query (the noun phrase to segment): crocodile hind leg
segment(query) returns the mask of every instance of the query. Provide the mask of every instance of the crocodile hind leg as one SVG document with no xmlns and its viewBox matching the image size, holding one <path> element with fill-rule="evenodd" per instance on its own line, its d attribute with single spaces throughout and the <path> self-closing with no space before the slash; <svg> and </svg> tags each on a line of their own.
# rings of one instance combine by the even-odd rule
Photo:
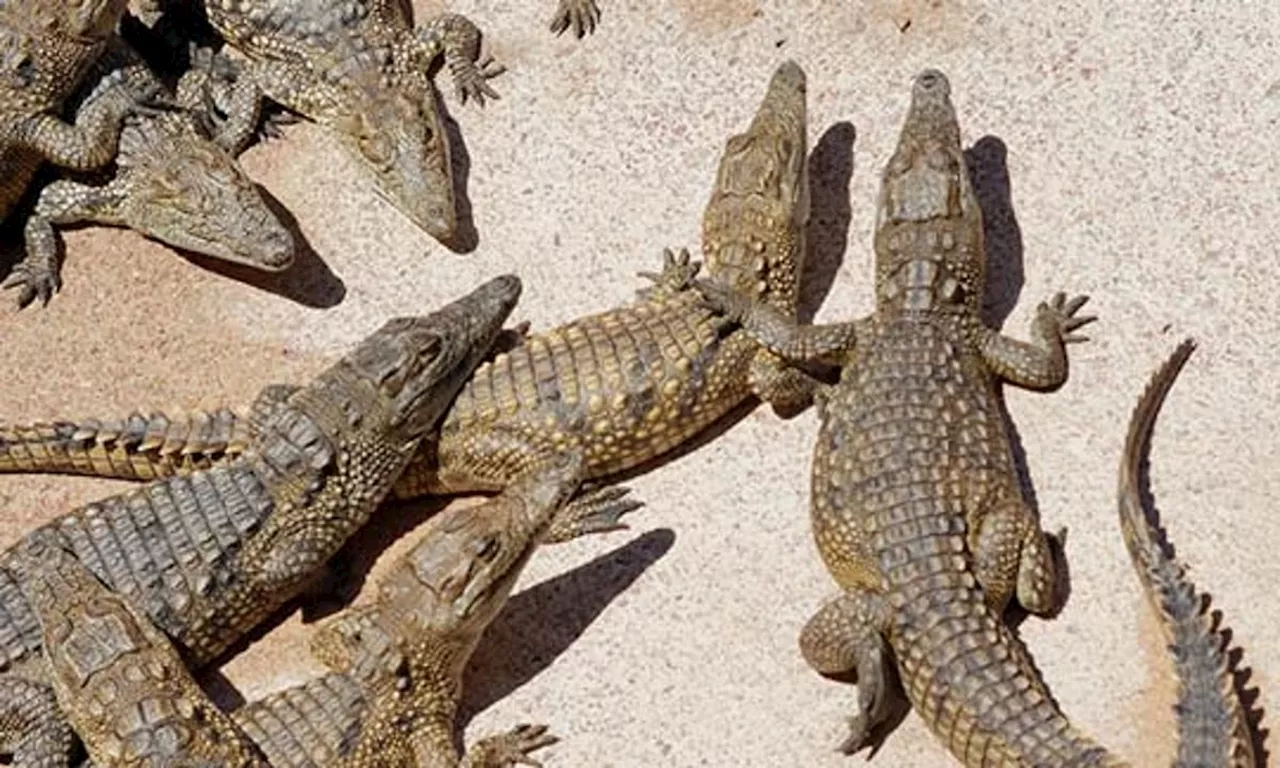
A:
<svg viewBox="0 0 1280 768">
<path fill-rule="evenodd" d="M 801 370 L 788 365 L 776 355 L 765 350 L 760 350 L 751 361 L 748 374 L 751 390 L 763 401 L 769 403 L 776 414 L 782 417 L 794 416 L 813 403 L 819 382 Z"/>
<path fill-rule="evenodd" d="M 61 768 L 69 765 L 69 757 L 74 739 L 72 731 L 57 704 L 53 690 L 45 685 L 11 675 L 0 676 L 0 754 L 10 754 L 14 768 Z"/>
<path fill-rule="evenodd" d="M 975 577 L 984 590 L 989 608 L 998 615 L 1003 612 L 1010 598 L 1016 594 L 1019 602 L 1029 612 L 1041 616 L 1051 615 L 1059 608 L 1060 582 L 1048 534 L 1040 529 L 1037 515 L 1019 498 L 1008 498 L 996 502 L 988 512 L 981 515 L 971 534 L 970 546 L 973 552 Z M 1065 530 L 1057 535 L 1060 542 L 1065 537 Z"/>
<path fill-rule="evenodd" d="M 824 603 L 802 630 L 799 641 L 801 652 L 810 666 L 823 675 L 855 682 L 858 688 L 858 712 L 850 721 L 850 733 L 839 749 L 846 754 L 854 754 L 866 747 L 873 747 L 904 717 L 910 706 L 896 673 L 890 649 L 884 635 L 887 622 L 887 609 L 879 596 L 864 590 L 850 589 Z"/>
</svg>

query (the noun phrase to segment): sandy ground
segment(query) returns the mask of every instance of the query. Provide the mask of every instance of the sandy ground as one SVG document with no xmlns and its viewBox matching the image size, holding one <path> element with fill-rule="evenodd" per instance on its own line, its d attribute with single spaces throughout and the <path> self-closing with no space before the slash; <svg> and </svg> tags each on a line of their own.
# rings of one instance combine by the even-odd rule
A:
<svg viewBox="0 0 1280 768">
<path fill-rule="evenodd" d="M 628 300 L 639 283 L 632 273 L 659 265 L 661 246 L 697 246 L 699 218 L 725 138 L 747 124 L 774 66 L 794 57 L 808 72 L 814 213 L 810 234 L 820 320 L 861 315 L 871 307 L 871 233 L 878 176 L 895 140 L 915 72 L 934 65 L 949 74 L 966 144 L 993 179 L 993 305 L 1010 332 L 1023 337 L 1037 302 L 1059 289 L 1092 294 L 1093 342 L 1073 349 L 1071 382 L 1052 396 L 1005 390 L 1046 527 L 1068 526 L 1072 596 L 1059 619 L 1026 621 L 1021 631 L 1061 705 L 1080 727 L 1142 766 L 1166 765 L 1172 751 L 1169 662 L 1127 561 L 1115 519 L 1114 480 L 1125 420 L 1148 375 L 1184 334 L 1202 342 L 1162 416 L 1152 456 L 1154 492 L 1179 553 L 1225 614 L 1267 711 L 1280 705 L 1280 601 L 1276 601 L 1280 467 L 1280 271 L 1275 267 L 1280 187 L 1280 5 L 1264 2 L 1208 4 L 1185 0 L 1108 3 L 603 1 L 602 27 L 588 40 L 556 39 L 546 30 L 553 2 L 456 1 L 449 8 L 472 16 L 509 72 L 494 83 L 504 97 L 483 110 L 445 98 L 464 138 L 477 247 L 465 255 L 449 252 L 373 196 L 357 167 L 316 127 L 303 124 L 246 154 L 245 167 L 293 213 L 315 255 L 279 281 L 207 270 L 129 232 L 88 228 L 69 235 L 64 289 L 47 309 L 0 313 L 7 373 L 0 381 L 0 420 L 246 405 L 263 384 L 302 381 L 391 316 L 430 309 L 502 271 L 521 275 L 525 297 L 515 315 L 541 328 Z M 809 539 L 806 509 L 814 413 L 783 422 L 759 408 L 717 440 L 630 483 L 647 504 L 629 531 L 541 551 L 475 659 L 466 700 L 469 739 L 522 721 L 549 722 L 564 741 L 542 753 L 546 766 L 845 766 L 863 762 L 835 754 L 855 690 L 809 673 L 795 646 L 799 627 L 832 588 Z M 314 673 L 303 661 L 308 627 L 294 613 L 221 670 L 242 697 L 254 698 Z M 85 479 L 0 477 L 0 523 L 5 543 L 43 519 L 123 486 Z M 889 739 L 873 765 L 936 766 L 951 762 L 913 714 Z M 391 509 L 371 540 L 399 539 L 378 564 L 413 538 Z"/>
</svg>

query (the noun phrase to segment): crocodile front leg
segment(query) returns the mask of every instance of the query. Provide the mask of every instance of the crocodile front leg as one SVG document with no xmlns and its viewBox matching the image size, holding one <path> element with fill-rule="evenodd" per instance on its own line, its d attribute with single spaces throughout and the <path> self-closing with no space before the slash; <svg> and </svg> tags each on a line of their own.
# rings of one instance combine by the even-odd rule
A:
<svg viewBox="0 0 1280 768">
<path fill-rule="evenodd" d="M 82 105 L 76 115 L 74 124 L 69 124 L 51 114 L 40 114 L 25 122 L 18 131 L 17 142 L 38 152 L 51 163 L 69 169 L 87 171 L 104 166 L 115 157 L 122 122 L 125 116 L 133 112 L 151 109 L 144 103 L 160 94 L 163 85 L 157 82 L 138 90 L 121 81 L 98 91 Z"/>
<path fill-rule="evenodd" d="M 701 294 L 704 305 L 712 311 L 740 324 L 744 330 L 765 348 L 790 362 L 822 362 L 844 359 L 853 351 L 858 335 L 858 321 L 816 325 L 800 324 L 792 317 L 771 305 L 760 302 L 733 289 L 721 281 L 709 278 L 693 280 L 694 288 Z"/>
<path fill-rule="evenodd" d="M 488 81 L 504 72 L 505 68 L 490 56 L 480 57 L 480 29 L 469 19 L 459 14 L 445 13 L 414 29 L 412 56 L 424 74 L 433 59 L 442 54 L 453 79 L 457 99 L 465 104 L 469 97 L 483 107 L 485 98 L 499 99 L 498 93 L 489 86 Z"/>
<path fill-rule="evenodd" d="M 1067 300 L 1065 293 L 1057 293 L 1050 302 L 1040 304 L 1031 328 L 1032 343 L 1016 340 L 986 328 L 980 342 L 980 350 L 989 368 L 1003 380 L 1028 389 L 1049 391 L 1062 386 L 1068 377 L 1068 365 L 1065 344 L 1087 342 L 1087 337 L 1074 333 L 1077 329 L 1096 320 L 1095 316 L 1076 317 L 1076 313 L 1088 300 L 1088 296 L 1080 296 Z"/>
<path fill-rule="evenodd" d="M 69 180 L 54 181 L 42 190 L 33 213 L 24 226 L 26 255 L 0 287 L 18 290 L 17 306 L 25 307 L 38 298 L 44 306 L 61 287 L 61 281 L 58 256 L 59 240 L 53 225 L 66 225 L 81 222 L 94 222 L 113 225 L 123 224 L 120 213 L 120 207 L 128 193 L 125 183 L 118 177 L 104 186 L 92 186 Z"/>
</svg>

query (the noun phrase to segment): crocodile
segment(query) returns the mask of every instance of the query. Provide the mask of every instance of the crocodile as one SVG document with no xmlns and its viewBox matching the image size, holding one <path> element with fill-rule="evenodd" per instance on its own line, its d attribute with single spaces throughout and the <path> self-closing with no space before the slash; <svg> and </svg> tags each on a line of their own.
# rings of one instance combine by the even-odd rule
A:
<svg viewBox="0 0 1280 768">
<path fill-rule="evenodd" d="M 667 251 L 661 274 L 643 273 L 651 282 L 631 304 L 578 319 L 544 333 L 527 335 L 517 347 L 480 366 L 444 417 L 439 438 L 423 446 L 392 491 L 393 497 L 411 498 L 427 494 L 496 491 L 561 452 L 582 453 L 590 481 L 626 472 L 659 458 L 758 396 L 785 416 L 809 404 L 812 380 L 738 331 L 728 332 L 689 285 L 700 267 L 686 252 Z M 702 242 L 707 271 L 787 316 L 795 316 L 805 244 L 804 231 L 808 216 L 806 77 L 800 66 L 788 60 L 777 67 L 748 130 L 727 140 L 703 219 Z M 123 420 L 83 420 L 0 427 L 0 471 L 50 471 L 142 480 L 216 465 L 238 455 L 252 435 L 252 421 L 225 410 L 170 419 L 161 413 L 135 414 Z"/>
<path fill-rule="evenodd" d="M 74 125 L 66 122 L 60 112 L 114 35 L 126 8 L 126 0 L 17 0 L 0 4 L 0 221 L 11 214 L 44 160 L 61 167 L 85 170 L 102 167 L 114 157 L 122 118 L 131 111 L 142 106 L 153 94 L 128 92 L 125 88 L 110 89 L 104 97 L 88 104 L 76 114 Z"/>
<path fill-rule="evenodd" d="M 20 307 L 39 297 L 44 305 L 61 286 L 57 260 L 58 242 L 53 226 L 85 222 L 124 226 L 177 248 L 275 273 L 291 266 L 297 246 L 295 237 L 268 205 L 260 190 L 228 152 L 213 142 L 198 114 L 209 71 L 195 68 L 184 75 L 175 94 L 164 94 L 180 108 L 126 116 L 114 165 L 86 177 L 55 180 L 42 189 L 24 229 L 27 254 L 4 285 L 21 288 Z M 87 100 L 98 100 L 103 89 L 118 88 L 120 80 L 134 92 L 162 91 L 163 85 L 147 66 L 122 40 L 103 56 L 112 71 L 100 79 Z"/>
<path fill-rule="evenodd" d="M 489 352 L 522 289 L 517 277 L 503 274 L 428 316 L 393 318 L 306 386 L 272 385 L 262 390 L 255 408 L 256 431 L 243 454 L 211 469 L 156 481 L 68 512 L 26 535 L 70 550 L 94 575 L 141 610 L 176 643 L 187 662 L 197 667 L 211 662 L 287 602 L 314 585 L 328 560 L 368 519 L 471 372 Z M 0 753 L 13 753 L 15 766 L 62 765 L 73 740 L 64 718 L 57 717 L 37 620 L 21 590 L 21 580 L 12 570 L 0 568 Z"/>
<path fill-rule="evenodd" d="M 229 94 L 223 94 L 228 113 L 219 130 L 219 142 L 237 154 L 256 132 L 264 96 L 327 128 L 372 175 L 376 192 L 433 237 L 447 244 L 458 236 L 458 216 L 451 165 L 451 151 L 427 69 L 440 56 L 451 73 L 460 101 L 472 99 L 483 106 L 485 99 L 499 97 L 487 81 L 504 71 L 491 57 L 480 57 L 480 31 L 464 16 L 446 12 L 415 28 L 407 4 L 393 0 L 359 0 L 338 4 L 316 0 L 206 0 L 204 6 L 210 24 L 238 57 L 240 74 Z"/>
<path fill-rule="evenodd" d="M 331 672 L 248 705 L 229 716 L 218 709 L 193 679 L 173 645 L 140 610 L 102 583 L 68 551 L 33 540 L 12 558 L 28 598 L 39 617 L 57 699 L 96 764 L 121 768 L 155 765 L 286 766 L 341 766 L 345 768 L 389 768 L 393 766 L 504 766 L 529 761 L 526 754 L 556 741 L 545 726 L 522 725 L 479 741 L 459 756 L 451 735 L 465 667 L 486 628 L 503 608 L 514 584 L 537 545 L 602 530 L 595 521 L 618 518 L 640 506 L 619 487 L 608 487 L 569 502 L 581 479 L 581 462 L 567 457 L 543 477 L 516 484 L 505 493 L 478 506 L 451 508 L 429 520 L 413 546 L 380 582 L 374 604 L 348 610 L 320 627 L 312 639 L 312 650 Z M 308 716 L 296 716 L 298 701 L 309 702 Z"/>
<path fill-rule="evenodd" d="M 857 710 L 840 750 L 851 754 L 875 745 L 909 703 L 954 756 L 969 767 L 1121 764 L 1072 725 L 1051 696 L 1026 647 L 1002 619 L 1013 596 L 1032 614 L 1048 614 L 1057 609 L 1058 575 L 1036 512 L 1022 497 L 996 395 L 999 382 L 1045 391 L 1062 387 L 1068 376 L 1066 344 L 1086 340 L 1077 330 L 1095 318 L 1076 316 L 1086 297 L 1068 299 L 1061 293 L 1039 306 L 1031 327 L 1032 343 L 1015 340 L 983 325 L 980 309 L 986 275 L 982 215 L 968 177 L 948 80 L 940 71 L 926 70 L 917 76 L 896 151 L 884 170 L 875 233 L 876 311 L 869 317 L 849 322 L 805 326 L 711 278 L 695 284 L 708 303 L 793 364 L 829 360 L 842 368 L 838 383 L 817 390 L 821 424 L 812 464 L 811 521 L 817 549 L 840 589 L 806 624 L 799 639 L 803 656 L 818 673 L 857 681 Z"/>
</svg>

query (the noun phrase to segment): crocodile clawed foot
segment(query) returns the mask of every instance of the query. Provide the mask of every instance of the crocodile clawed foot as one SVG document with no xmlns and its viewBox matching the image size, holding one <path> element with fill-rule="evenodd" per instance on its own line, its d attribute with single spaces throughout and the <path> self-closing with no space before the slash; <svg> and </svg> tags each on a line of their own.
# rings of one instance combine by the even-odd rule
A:
<svg viewBox="0 0 1280 768">
<path fill-rule="evenodd" d="M 1088 341 L 1089 337 L 1075 333 L 1076 330 L 1092 322 L 1096 321 L 1097 317 L 1092 315 L 1076 317 L 1076 314 L 1088 300 L 1087 294 L 1068 299 L 1065 293 L 1059 291 L 1049 302 L 1040 304 L 1038 310 L 1039 319 L 1051 326 L 1064 343 L 1080 343 Z"/>
<path fill-rule="evenodd" d="M 47 305 L 53 294 L 60 290 L 61 282 L 56 264 L 50 264 L 28 258 L 15 265 L 11 273 L 0 285 L 0 289 L 18 289 L 17 307 L 22 310 L 39 298 L 42 307 Z"/>
<path fill-rule="evenodd" d="M 692 280 L 692 286 L 700 295 L 700 305 L 714 314 L 722 316 L 730 322 L 740 322 L 748 314 L 750 307 L 750 299 L 738 293 L 729 285 L 722 281 L 711 278 L 699 278 Z"/>
<path fill-rule="evenodd" d="M 663 272 L 637 271 L 638 276 L 654 284 L 637 290 L 637 297 L 643 301 L 653 301 L 679 293 L 693 286 L 694 280 L 701 268 L 701 262 L 692 260 L 689 252 L 685 247 L 676 252 L 669 248 L 663 248 Z"/>
<path fill-rule="evenodd" d="M 869 717 L 864 713 L 849 719 L 849 734 L 836 749 L 844 755 L 853 755 L 865 748 L 871 746 L 871 730 Z"/>
<path fill-rule="evenodd" d="M 588 534 L 601 533 L 628 529 L 627 524 L 621 522 L 622 517 L 644 506 L 644 502 L 629 497 L 630 488 L 612 485 L 579 494 L 554 517 L 543 539 L 544 543 L 560 543 Z"/>
<path fill-rule="evenodd" d="M 500 99 L 499 94 L 489 85 L 488 80 L 497 77 L 506 71 L 506 67 L 495 61 L 490 54 L 477 61 L 458 59 L 450 62 L 457 98 L 464 105 L 470 98 L 483 108 L 486 98 L 496 100 Z"/>
<path fill-rule="evenodd" d="M 542 764 L 528 755 L 529 753 L 556 743 L 560 740 L 548 732 L 548 726 L 520 724 L 508 732 L 487 737 L 477 742 L 469 751 L 461 764 L 461 768 L 496 768 L 500 766 L 525 765 L 540 768 Z"/>
<path fill-rule="evenodd" d="M 571 27 L 575 36 L 580 39 L 587 34 L 593 34 L 600 18 L 600 11 L 594 0 L 560 0 L 556 13 L 551 22 L 550 28 L 553 33 L 559 36 Z"/>
</svg>

